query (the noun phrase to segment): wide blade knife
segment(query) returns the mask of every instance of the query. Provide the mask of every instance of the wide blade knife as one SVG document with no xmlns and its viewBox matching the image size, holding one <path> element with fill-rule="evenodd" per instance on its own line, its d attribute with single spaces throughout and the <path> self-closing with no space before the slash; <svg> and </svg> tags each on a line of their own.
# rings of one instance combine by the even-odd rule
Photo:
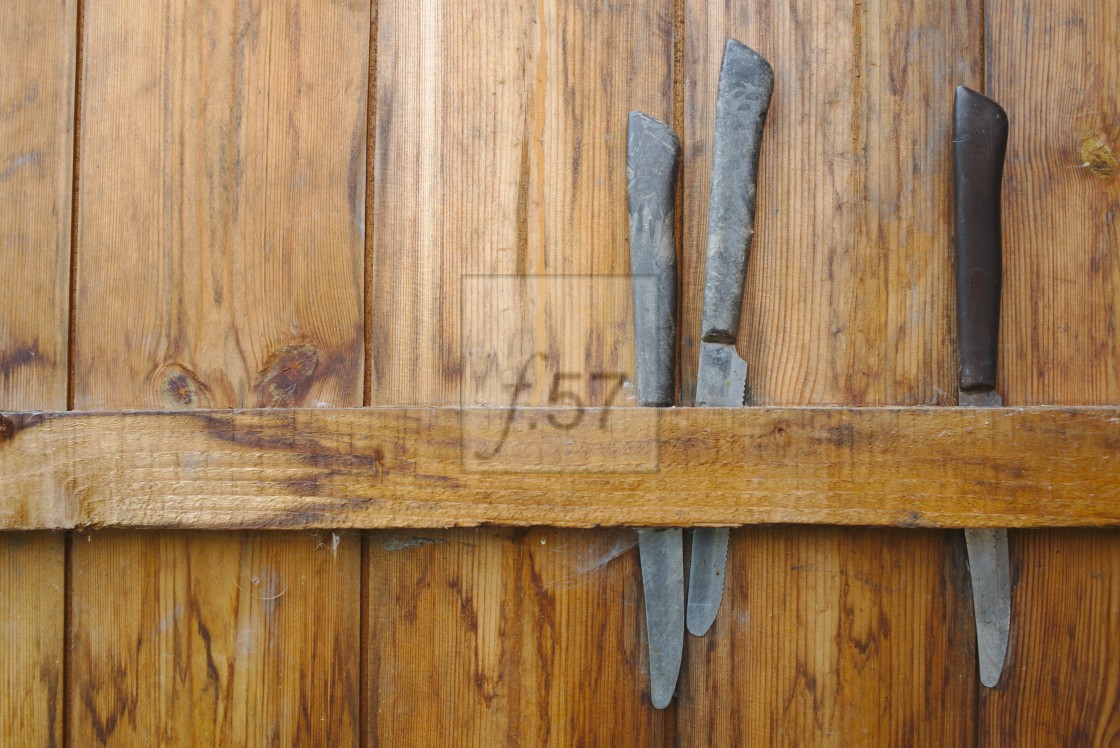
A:
<svg viewBox="0 0 1120 748">
<path fill-rule="evenodd" d="M 679 138 L 667 124 L 639 112 L 630 112 L 627 143 L 627 178 L 638 401 L 641 406 L 668 407 L 675 403 L 677 316 L 677 278 L 674 212 L 680 153 Z M 682 530 L 678 528 L 648 528 L 638 530 L 646 616 L 652 703 L 657 709 L 666 707 L 674 694 L 679 674 L 684 644 L 684 587 Z"/>
<path fill-rule="evenodd" d="M 748 255 L 754 231 L 757 177 L 762 134 L 773 90 L 773 70 L 765 58 L 739 42 L 730 38 L 726 43 L 719 78 L 714 139 L 699 365 L 696 394 L 696 405 L 720 407 L 745 405 L 749 399 L 746 390 L 747 364 L 735 351 Z M 693 533 L 687 616 L 688 631 L 697 636 L 705 635 L 714 621 L 723 596 L 729 530 L 725 528 L 697 528 Z"/>
<path fill-rule="evenodd" d="M 1002 261 L 1000 194 L 1008 134 L 1008 116 L 996 102 L 962 85 L 956 89 L 953 142 L 955 197 L 957 323 L 960 362 L 959 405 L 975 407 L 1002 407 L 1002 399 L 996 390 Z M 1008 648 L 1011 602 L 1011 588 L 1007 533 L 1006 529 L 965 529 L 974 607 L 980 680 L 985 687 L 994 687 L 999 681 Z"/>
</svg>

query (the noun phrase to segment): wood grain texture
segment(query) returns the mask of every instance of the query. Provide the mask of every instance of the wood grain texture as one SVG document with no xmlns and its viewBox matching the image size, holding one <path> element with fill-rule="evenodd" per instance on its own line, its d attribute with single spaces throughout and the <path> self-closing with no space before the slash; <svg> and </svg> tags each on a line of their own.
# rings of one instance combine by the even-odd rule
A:
<svg viewBox="0 0 1120 748">
<path fill-rule="evenodd" d="M 932 1 L 905 6 L 875 2 L 849 6 L 803 2 L 787 5 L 765 2 L 734 4 L 724 9 L 704 3 L 686 3 L 685 79 L 684 264 L 681 357 L 683 394 L 690 398 L 695 387 L 716 86 L 723 43 L 729 35 L 756 49 L 774 65 L 776 82 L 763 143 L 755 237 L 744 298 L 739 348 L 749 366 L 748 381 L 759 404 L 946 405 L 955 403 L 954 329 L 951 302 L 951 105 L 957 83 L 978 85 L 982 77 L 979 3 L 968 2 L 947 9 Z"/>
<path fill-rule="evenodd" d="M 1114 3 L 1103 1 L 1054 5 L 1035 2 L 1023 4 L 994 0 L 989 5 L 988 93 L 1008 111 L 1010 133 L 1003 191 L 1004 231 L 1004 293 L 1001 333 L 1002 393 L 1009 404 L 1118 404 L 1120 396 L 1120 244 L 1120 174 L 1109 173 L 1107 154 L 1113 149 L 1120 158 L 1120 64 L 1115 53 L 1120 40 L 1120 23 Z"/>
<path fill-rule="evenodd" d="M 35 409 L 64 409 L 67 392 L 67 354 L 74 99 L 76 40 L 76 2 L 52 3 L 49 8 L 31 0 L 5 3 L 0 15 L 0 44 L 6 51 L 0 62 L 0 287 L 0 402 L 6 408 Z"/>
<path fill-rule="evenodd" d="M 1007 403 L 1120 403 L 1120 252 L 1116 217 L 1120 208 L 1120 179 L 1113 164 L 1120 151 L 1120 67 L 1116 53 L 1120 40 L 1120 22 L 1113 2 L 1017 3 L 996 0 L 988 3 L 987 92 L 1007 109 L 1011 130 L 1004 184 L 1004 290 L 1001 355 L 1002 389 Z M 1116 634 L 1120 629 L 1120 535 L 1113 531 L 1012 532 L 1009 541 L 1013 574 L 1012 631 L 1008 665 L 997 690 L 981 694 L 981 742 L 994 745 L 1029 744 L 1114 745 L 1120 742 L 1120 655 Z"/>
<path fill-rule="evenodd" d="M 636 108 L 666 120 L 671 115 L 672 2 L 644 0 L 634 3 L 500 2 L 378 2 L 377 119 L 370 307 L 371 405 L 508 404 L 520 370 L 531 357 L 521 404 L 544 404 L 556 374 L 633 370 L 628 288 L 609 299 L 578 283 L 572 295 L 558 295 L 548 279 L 558 276 L 628 276 L 625 158 L 627 112 Z M 533 534 L 478 531 L 432 536 L 447 541 L 395 556 L 387 571 L 379 534 L 370 538 L 369 594 L 371 699 L 370 741 L 391 744 L 413 742 L 415 734 L 466 744 L 547 743 L 615 744 L 648 739 L 666 743 L 668 719 L 642 702 L 644 682 L 634 660 L 641 644 L 635 611 L 616 602 L 639 582 L 633 558 L 550 592 L 533 592 L 533 576 L 572 566 L 612 545 L 618 533 L 569 535 L 546 556 Z M 495 304 L 524 315 L 529 329 L 514 334 L 490 365 L 462 333 Z M 421 615 L 397 618 L 390 616 L 397 594 L 419 599 Z M 510 273 L 534 280 L 497 295 L 486 280 Z M 583 403 L 605 403 L 607 394 L 584 380 L 578 383 Z M 443 696 L 433 701 L 412 702 L 400 694 Z M 562 315 L 573 308 L 586 312 L 578 322 Z M 494 626 L 510 634 L 497 647 Z M 618 709 L 602 718 L 605 703 Z"/>
<path fill-rule="evenodd" d="M 524 458 L 481 470 L 465 462 L 462 455 L 500 440 L 508 417 L 506 409 L 378 409 L 104 414 L 25 414 L 0 416 L 0 495 L 57 494 L 72 525 L 203 528 L 376 527 L 452 527 L 484 523 L 581 527 L 790 523 L 943 527 L 1115 526 L 1120 523 L 1120 411 L 1116 408 L 883 408 L 619 409 L 610 411 L 609 428 L 599 429 L 597 411 L 587 411 L 588 429 L 560 430 L 547 424 L 571 416 L 572 409 L 520 409 L 516 416 L 528 424 Z M 656 454 L 656 462 L 620 471 L 618 454 Z M 475 435 L 464 440 L 464 422 L 477 420 Z"/>
<path fill-rule="evenodd" d="M 0 532 L 0 649 L 4 654 L 0 664 L 0 734 L 14 745 L 62 745 L 63 683 L 65 584 L 65 540 L 61 533 L 18 533 Z"/>
<path fill-rule="evenodd" d="M 364 145 L 369 8 L 354 1 L 321 8 L 294 0 L 280 4 L 134 3 L 128 24 L 119 23 L 117 6 L 92 0 L 86 9 L 76 289 L 75 408 L 84 409 L 227 407 L 248 404 L 267 406 L 353 406 L 361 403 L 363 333 Z"/>
<path fill-rule="evenodd" d="M 121 5 L 93 0 L 85 4 L 73 391 L 76 406 L 89 409 L 362 405 L 366 110 L 370 8 L 367 2 L 134 2 Z M 73 544 L 73 659 L 68 730 L 74 744 L 302 742 L 337 745 L 358 741 L 360 554 L 358 538 L 344 535 L 333 553 L 317 540 L 260 534 L 218 538 L 174 533 L 111 534 L 80 538 Z"/>
<path fill-rule="evenodd" d="M 44 3 L 19 0 L 3 4 L 0 14 L 0 144 L 0 409 L 64 409 L 67 404 L 69 281 L 77 2 Z M 65 538 L 59 533 L 0 533 L 0 698 L 0 736 L 16 745 L 62 745 L 65 582 Z M 19 511 L 35 511 L 34 506 L 53 503 L 53 497 L 28 494 L 3 501 L 8 508 L 14 500 L 27 504 Z"/>
<path fill-rule="evenodd" d="M 1003 676 L 996 689 L 980 694 L 980 742 L 985 745 L 1036 745 L 1049 744 L 1111 746 L 1120 741 L 1120 644 L 1115 633 L 1120 629 L 1120 540 L 1115 530 L 1078 530 L 1014 531 L 1009 538 L 1013 584 L 1011 644 Z"/>
<path fill-rule="evenodd" d="M 632 745 L 663 745 L 671 742 L 671 724 L 656 717 L 640 684 L 649 681 L 635 533 L 628 530 L 573 530 L 537 528 L 378 533 L 370 549 L 370 584 L 384 602 L 370 613 L 371 636 L 381 644 L 371 666 L 372 717 L 385 744 L 543 745 L 596 745 L 608 735 Z M 609 720 L 604 720 L 599 694 L 613 694 Z M 421 673 L 415 663 L 438 658 L 438 666 Z M 430 642 L 414 633 L 416 628 L 440 633 Z"/>
<path fill-rule="evenodd" d="M 955 367 L 951 263 L 951 103 L 954 86 L 982 81 L 982 3 L 695 2 L 684 5 L 684 267 L 681 352 L 682 388 L 687 403 L 695 382 L 715 100 L 721 49 L 729 35 L 760 51 L 775 67 L 775 88 L 762 149 L 754 243 L 748 269 L 738 348 L 748 363 L 748 385 L 759 404 L 946 405 L 954 403 Z M 963 636 L 972 626 L 966 586 L 960 588 L 961 543 L 948 533 L 898 533 L 851 529 L 835 531 L 794 530 L 734 532 L 728 571 L 730 593 L 708 639 L 690 639 L 678 722 L 681 735 L 709 735 L 716 744 L 766 743 L 969 744 L 974 733 L 975 649 Z"/>
<path fill-rule="evenodd" d="M 311 533 L 234 534 L 97 531 L 75 535 L 73 543 L 73 625 L 75 630 L 72 737 L 79 744 L 242 745 L 265 743 L 289 746 L 305 741 L 323 745 L 355 745 L 358 707 L 359 541 L 355 534 Z"/>
<path fill-rule="evenodd" d="M 975 727 L 967 712 L 944 721 L 931 717 L 959 709 L 970 697 L 975 678 L 959 664 L 974 656 L 975 644 L 967 596 L 955 592 L 969 584 L 963 538 L 950 545 L 950 557 L 945 558 L 943 533 L 922 530 L 854 531 L 845 528 L 750 528 L 733 532 L 729 553 L 736 573 L 729 576 L 717 629 L 690 647 L 687 687 L 679 689 L 679 729 L 714 745 L 925 745 L 951 738 L 954 745 L 967 745 Z M 884 680 L 869 686 L 870 677 Z"/>
</svg>

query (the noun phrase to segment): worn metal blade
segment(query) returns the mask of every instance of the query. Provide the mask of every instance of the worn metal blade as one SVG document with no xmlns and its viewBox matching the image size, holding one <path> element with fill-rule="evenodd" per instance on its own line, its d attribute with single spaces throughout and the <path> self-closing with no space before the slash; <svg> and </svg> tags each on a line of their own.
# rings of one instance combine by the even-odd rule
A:
<svg viewBox="0 0 1120 748">
<path fill-rule="evenodd" d="M 980 680 L 985 687 L 992 688 L 996 686 L 1000 678 L 1008 650 L 1010 626 L 1011 598 L 1010 565 L 1006 529 L 966 529 L 965 533 L 973 598 Z M 995 390 L 960 391 L 958 404 L 968 407 L 1002 407 L 1002 397 Z"/>
<path fill-rule="evenodd" d="M 688 631 L 697 637 L 705 635 L 715 620 L 722 600 L 725 579 L 729 530 L 725 528 L 698 528 L 693 531 L 692 553 L 690 568 L 687 614 Z M 737 354 L 734 344 L 702 342 L 697 389 L 697 404 L 701 406 L 728 407 L 743 406 L 746 398 L 745 387 L 748 364 Z"/>
<path fill-rule="evenodd" d="M 760 54 L 731 38 L 725 46 L 718 84 L 701 328 L 701 347 L 695 403 L 702 406 L 743 406 L 748 399 L 746 388 L 747 365 L 735 351 L 747 264 L 754 231 L 757 178 L 763 131 L 773 90 L 774 77 L 771 66 Z M 726 572 L 728 529 L 697 529 L 693 535 L 688 604 L 688 630 L 698 637 L 708 632 L 721 605 Z"/>
<path fill-rule="evenodd" d="M 1011 595 L 1009 556 L 1006 529 L 965 529 L 974 607 L 980 680 L 985 687 L 994 688 L 1000 679 L 1008 647 L 1010 623 Z"/>
<path fill-rule="evenodd" d="M 645 406 L 673 406 L 675 399 L 677 284 L 674 211 L 680 155 L 680 141 L 669 125 L 639 112 L 631 112 L 628 124 L 627 165 L 630 242 L 638 402 Z M 675 691 L 683 654 L 684 624 L 683 538 L 681 529 L 639 529 L 639 544 L 649 652 L 651 702 L 658 709 L 667 707 Z"/>
<path fill-rule="evenodd" d="M 746 386 L 747 364 L 738 354 L 733 344 L 701 342 L 700 351 L 700 361 L 697 378 L 696 401 L 697 406 L 716 407 L 739 407 L 745 404 L 747 400 Z"/>
<path fill-rule="evenodd" d="M 693 547 L 690 570 L 687 615 L 687 626 L 690 633 L 696 636 L 704 636 L 714 622 L 722 600 L 726 568 L 729 528 L 698 528 L 693 531 Z"/>
<path fill-rule="evenodd" d="M 678 528 L 652 529 L 639 529 L 639 549 L 643 580 L 649 657 L 651 702 L 656 709 L 666 708 L 675 692 L 682 659 L 684 640 L 684 612 L 683 547 L 682 530 Z"/>
</svg>

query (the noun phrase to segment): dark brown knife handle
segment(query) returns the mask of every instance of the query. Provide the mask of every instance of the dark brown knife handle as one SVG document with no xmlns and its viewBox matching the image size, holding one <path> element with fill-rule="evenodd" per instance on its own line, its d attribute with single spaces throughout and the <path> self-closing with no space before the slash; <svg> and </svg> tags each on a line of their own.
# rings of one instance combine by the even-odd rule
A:
<svg viewBox="0 0 1120 748">
<path fill-rule="evenodd" d="M 1003 109 L 992 100 L 961 85 L 956 90 L 954 117 L 953 148 L 955 199 L 957 319 L 960 363 L 959 387 L 962 391 L 993 390 L 996 384 L 1002 264 L 1000 195 L 1008 133 L 1008 118 Z"/>
</svg>

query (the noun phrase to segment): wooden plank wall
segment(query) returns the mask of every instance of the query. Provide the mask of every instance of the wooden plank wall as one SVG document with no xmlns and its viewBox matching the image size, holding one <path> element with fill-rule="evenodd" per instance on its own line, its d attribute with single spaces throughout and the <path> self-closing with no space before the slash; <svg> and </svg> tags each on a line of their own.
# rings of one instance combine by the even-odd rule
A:
<svg viewBox="0 0 1120 748">
<path fill-rule="evenodd" d="M 70 273 L 77 1 L 42 3 L 35 0 L 15 0 L 0 8 L 0 99 L 0 409 L 66 409 Z M 22 745 L 60 745 L 63 740 L 65 588 L 65 539 L 62 533 L 0 533 L 0 737 Z"/>
<path fill-rule="evenodd" d="M 1011 129 L 1004 186 L 1005 236 L 1002 391 L 1008 404 L 1120 402 L 1120 184 L 1115 160 L 1120 155 L 1120 14 L 1111 0 L 1043 5 L 989 0 L 987 34 L 987 89 L 1008 111 Z M 999 690 L 979 694 L 981 740 L 993 744 L 1024 744 L 1040 741 L 1064 745 L 1110 745 L 1120 743 L 1120 537 L 1115 531 L 1048 531 L 1012 532 L 1009 541 L 1014 575 L 1012 643 L 1006 681 Z"/>
<path fill-rule="evenodd" d="M 951 404 L 955 387 L 951 321 L 951 104 L 954 84 L 982 82 L 982 9 L 980 3 L 789 3 L 766 2 L 686 3 L 684 37 L 685 322 L 681 349 L 687 392 L 695 376 L 716 88 L 722 43 L 730 35 L 763 53 L 774 65 L 776 83 L 763 146 L 756 234 L 749 265 L 740 349 L 748 363 L 749 386 L 758 404 Z M 846 739 L 868 744 L 969 745 L 974 737 L 976 681 L 971 609 L 962 594 L 968 585 L 962 538 L 957 533 L 826 528 L 746 528 L 732 533 L 727 595 L 709 639 L 688 639 L 688 664 L 680 691 L 679 736 L 706 735 L 722 745 L 816 743 Z"/>
<path fill-rule="evenodd" d="M 723 41 L 731 34 L 770 57 L 778 79 L 763 152 L 758 226 L 743 321 L 752 388 L 762 403 L 951 404 L 954 398 L 949 159 L 952 88 L 960 82 L 985 89 L 1006 106 L 1013 126 L 1005 186 L 1006 250 L 1001 385 L 1008 404 L 1120 404 L 1120 234 L 1118 18 L 1111 0 L 1078 2 L 758 3 L 648 0 L 627 4 L 472 2 L 223 3 L 84 0 L 84 4 L 9 2 L 0 14 L 5 55 L 0 64 L 0 407 L 105 409 L 458 403 L 462 396 L 461 316 L 485 299 L 465 293 L 464 275 L 625 275 L 625 114 L 633 107 L 672 121 L 683 138 L 681 399 L 692 396 L 715 80 Z M 1024 531 L 1013 534 L 1014 616 L 1008 671 L 994 692 L 977 686 L 963 542 L 957 532 L 778 527 L 734 532 L 727 601 L 709 638 L 689 641 L 678 700 L 663 713 L 649 708 L 635 537 L 628 531 L 503 530 L 355 534 L 289 533 L 90 532 L 72 537 L 0 535 L 0 731 L 25 744 L 287 743 L 645 744 L 706 743 L 907 744 L 1115 743 L 1120 737 L 1120 537 L 1110 531 Z M 596 305 L 596 335 L 544 324 L 538 341 L 558 357 L 535 373 L 545 383 L 572 349 L 590 366 L 626 366 L 631 352 L 622 297 Z M 502 377 L 470 394 L 475 402 L 505 402 Z"/>
<path fill-rule="evenodd" d="M 249 2 L 119 3 L 88 0 L 84 7 L 73 374 L 74 407 L 93 409 L 362 405 L 363 372 L 364 163 L 370 9 L 368 3 Z M 74 744 L 348 744 L 357 739 L 361 600 L 360 537 L 308 531 L 286 533 L 93 532 L 73 538 L 68 733 Z"/>
<path fill-rule="evenodd" d="M 372 169 L 371 404 L 404 404 L 509 403 L 506 384 L 521 361 L 503 362 L 491 385 L 464 393 L 460 382 L 464 352 L 459 347 L 464 276 L 516 274 L 622 275 L 628 273 L 625 173 L 626 116 L 633 107 L 665 119 L 672 115 L 673 4 L 665 0 L 610 4 L 461 2 L 418 4 L 391 0 L 379 3 L 376 149 Z M 652 711 L 642 690 L 644 622 L 633 531 L 484 530 L 374 534 L 368 547 L 368 738 L 372 744 L 665 744 L 671 740 L 673 713 Z M 575 355 L 580 368 L 613 369 L 633 356 L 628 335 L 602 329 L 608 343 L 579 339 L 554 328 L 535 343 L 558 360 Z M 624 295 L 604 302 L 625 310 L 631 301 Z M 547 382 L 554 366 L 533 379 Z M 541 404 L 547 388 L 532 393 Z"/>
</svg>

